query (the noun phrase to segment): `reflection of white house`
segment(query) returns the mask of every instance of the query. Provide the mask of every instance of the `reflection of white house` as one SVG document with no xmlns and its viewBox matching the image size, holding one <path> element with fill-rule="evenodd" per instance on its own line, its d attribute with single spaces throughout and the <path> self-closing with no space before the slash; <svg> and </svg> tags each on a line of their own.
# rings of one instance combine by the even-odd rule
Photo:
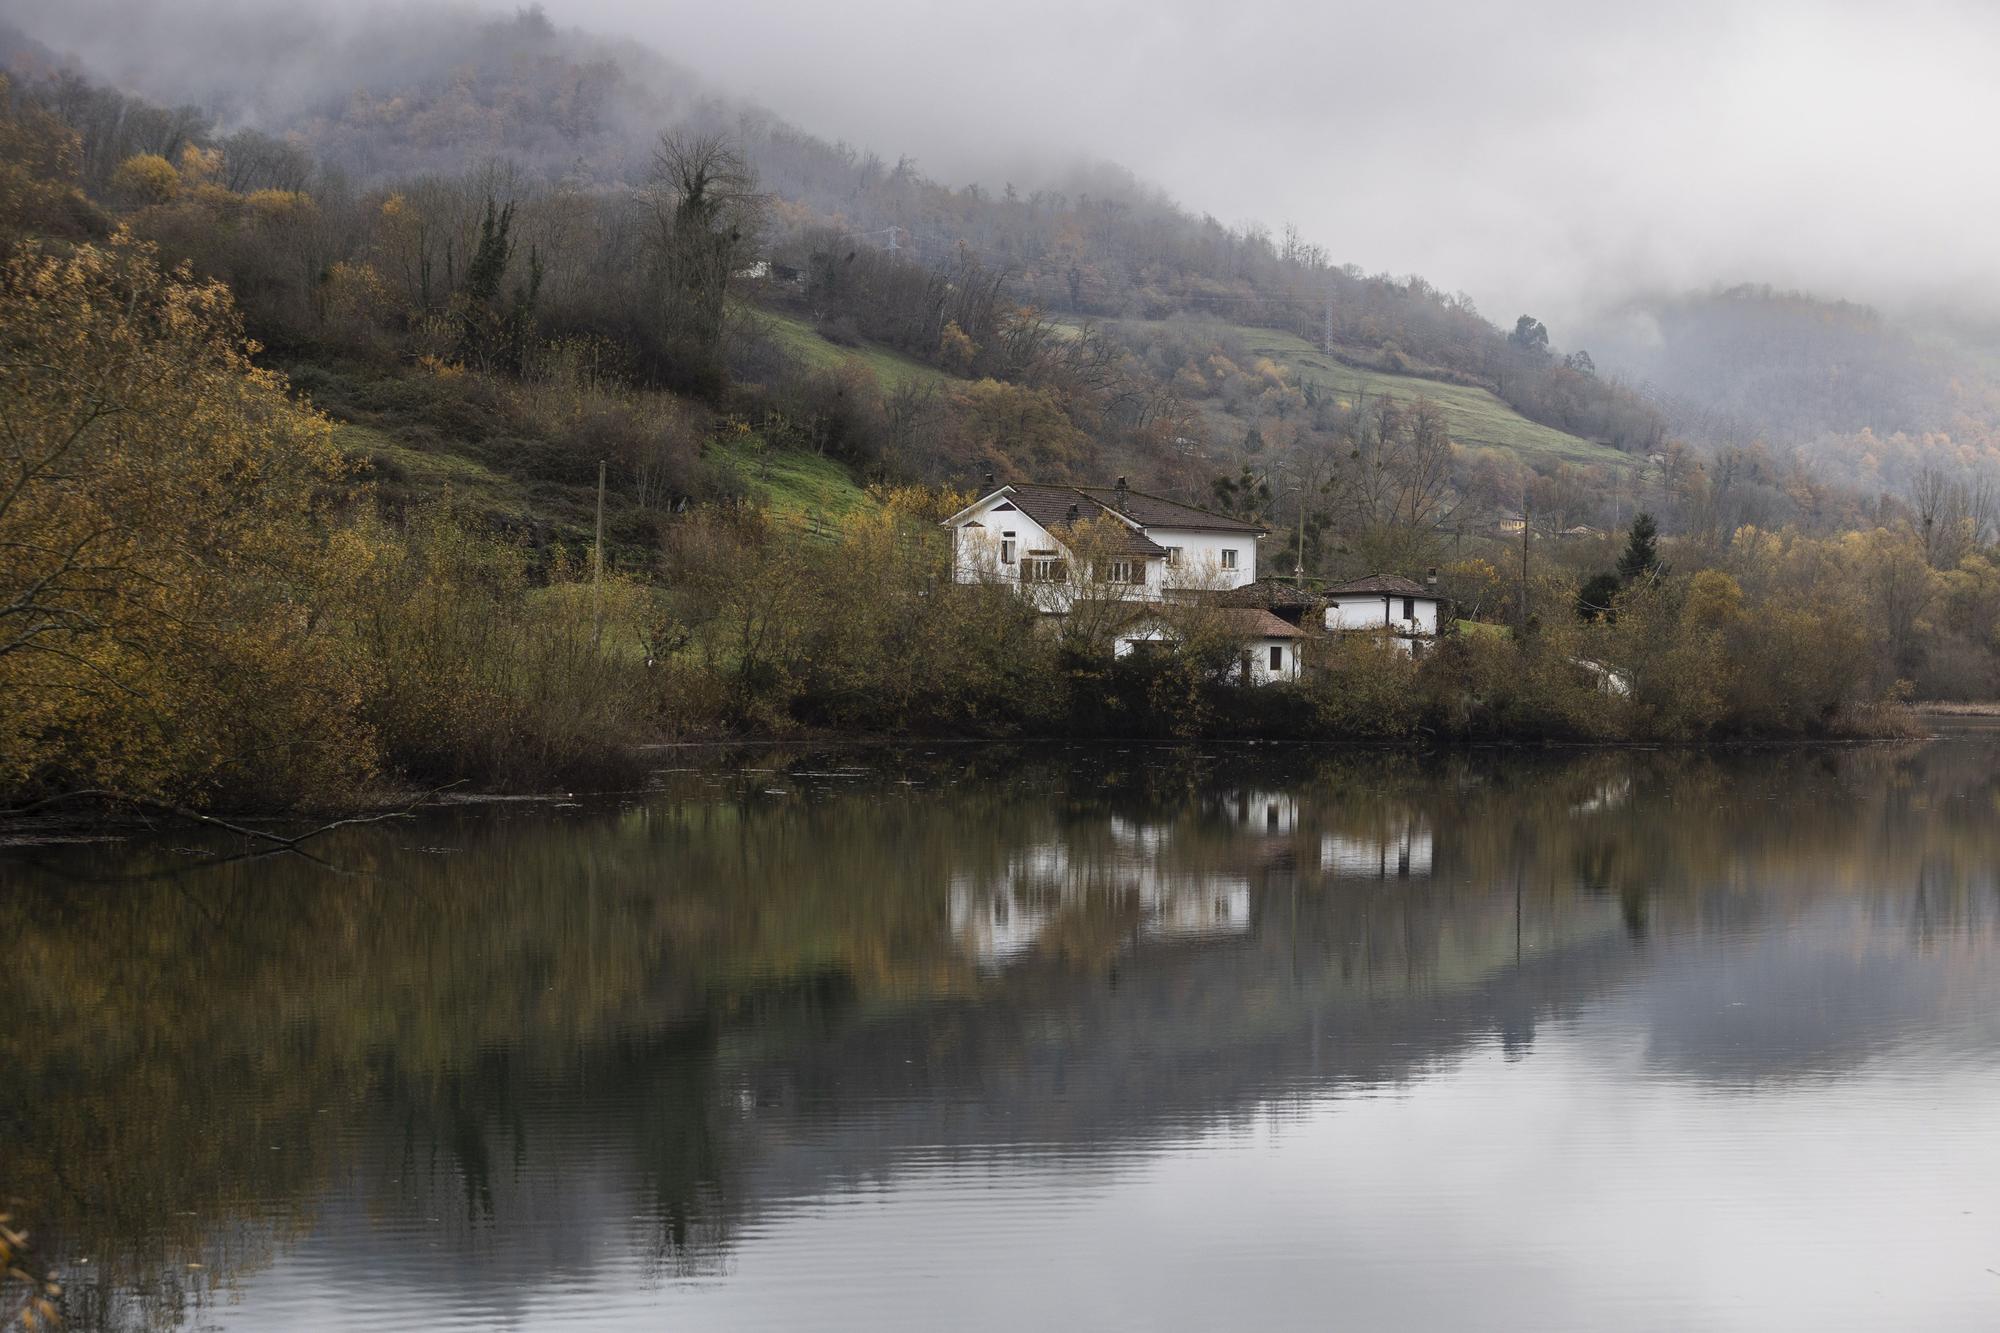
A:
<svg viewBox="0 0 2000 1333">
<path fill-rule="evenodd" d="M 1633 792 L 1633 783 L 1630 775 L 1623 775 L 1598 784 L 1592 795 L 1572 805 L 1570 813 L 1579 815 L 1617 809 L 1626 804 Z"/>
<path fill-rule="evenodd" d="M 1374 575 L 1332 587 L 1326 591 L 1325 625 L 1329 631 L 1354 631 L 1381 630 L 1390 633 L 1405 652 L 1413 651 L 1416 643 L 1434 638 L 1438 631 L 1440 602 L 1434 589 L 1397 575 Z"/>
<path fill-rule="evenodd" d="M 1297 681 L 1302 673 L 1301 645 L 1310 635 L 1265 610 L 1252 608 L 1221 608 L 1211 613 L 1223 619 L 1242 647 L 1235 678 L 1253 684 Z M 1114 646 L 1117 657 L 1148 650 L 1149 645 L 1170 643 L 1176 638 L 1170 619 L 1155 615 L 1142 615 L 1120 632 Z"/>
<path fill-rule="evenodd" d="M 1021 901 L 1013 891 L 1012 881 L 989 888 L 962 874 L 953 876 L 949 890 L 948 910 L 951 934 L 968 954 L 986 966 L 1000 966 L 1030 951 L 1055 914 L 1046 904 Z"/>
<path fill-rule="evenodd" d="M 1110 831 L 1114 843 L 1123 851 L 1145 857 L 1157 857 L 1166 846 L 1170 836 L 1169 825 L 1139 823 L 1114 814 L 1110 819 Z"/>
<path fill-rule="evenodd" d="M 1140 932 L 1160 939 L 1241 933 L 1250 927 L 1250 884 L 1243 875 L 1164 870 L 1156 864 L 1152 853 L 1166 840 L 1163 831 L 1127 827 L 1141 843 L 1137 858 L 1125 854 L 1110 860 L 1074 859 L 1064 844 L 1048 843 L 1024 847 L 991 875 L 954 874 L 948 888 L 948 926 L 961 948 L 985 967 L 1001 967 L 1028 954 L 1062 914 L 1101 895 L 1123 898 L 1138 907 Z"/>
<path fill-rule="evenodd" d="M 1189 882 L 1178 891 L 1164 897 L 1143 928 L 1148 934 L 1168 938 L 1178 938 L 1238 934 L 1248 930 L 1250 922 L 1250 889 L 1247 881 L 1236 877 L 1204 877 L 1197 882 L 1191 877 L 1182 877 Z"/>
<path fill-rule="evenodd" d="M 1396 828 L 1380 836 L 1323 835 L 1321 847 L 1321 869 L 1337 876 L 1371 878 L 1397 878 L 1427 877 L 1432 873 L 1433 839 L 1429 828 L 1420 822 L 1405 820 Z"/>
<path fill-rule="evenodd" d="M 1114 488 L 1020 483 L 999 487 L 943 522 L 953 533 L 954 575 L 959 582 L 1000 582 L 1013 585 L 1048 611 L 1066 610 L 1072 586 L 1078 583 L 1129 588 L 1133 600 L 1158 600 L 1176 588 L 1227 589 L 1256 579 L 1257 540 L 1265 531 L 1257 525 L 1130 489 L 1122 477 Z M 1107 568 L 1077 570 L 1061 534 L 1073 524 L 1109 517 L 1123 528 L 1122 539 L 1103 555 Z"/>
<path fill-rule="evenodd" d="M 1296 797 L 1284 793 L 1249 790 L 1236 791 L 1223 799 L 1225 807 L 1236 826 L 1247 832 L 1274 835 L 1289 835 L 1295 830 L 1300 815 Z"/>
</svg>

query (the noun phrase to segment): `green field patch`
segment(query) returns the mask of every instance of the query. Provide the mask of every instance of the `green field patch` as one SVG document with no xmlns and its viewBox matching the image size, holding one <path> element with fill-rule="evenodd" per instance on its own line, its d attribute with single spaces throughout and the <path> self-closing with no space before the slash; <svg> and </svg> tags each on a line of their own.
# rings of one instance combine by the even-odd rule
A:
<svg viewBox="0 0 2000 1333">
<path fill-rule="evenodd" d="M 445 449 L 420 449 L 403 444 L 373 427 L 352 423 L 334 423 L 332 441 L 345 457 L 364 466 L 363 479 L 373 484 L 385 498 L 401 503 L 439 501 L 449 494 L 454 506 L 498 523 L 516 521 L 532 507 L 530 493 L 521 482 L 498 473 L 478 461 Z"/>
<path fill-rule="evenodd" d="M 1460 634 L 1475 638 L 1496 640 L 1506 638 L 1511 632 L 1508 627 L 1497 624 L 1461 619 L 1453 621 L 1455 628 Z"/>
<path fill-rule="evenodd" d="M 1484 388 L 1349 366 L 1323 352 L 1315 343 L 1283 331 L 1240 325 L 1213 325 L 1217 332 L 1240 342 L 1252 357 L 1264 357 L 1287 369 L 1300 383 L 1310 380 L 1349 403 L 1386 398 L 1406 403 L 1425 396 L 1444 408 L 1453 441 L 1465 449 L 1495 448 L 1527 455 L 1530 462 L 1545 461 L 1628 469 L 1640 466 L 1640 460 L 1607 446 L 1531 421 Z"/>
<path fill-rule="evenodd" d="M 844 467 L 834 460 L 798 451 L 772 448 L 752 434 L 708 443 L 705 457 L 732 472 L 749 493 L 775 512 L 829 527 L 850 514 L 875 508 L 875 502 Z"/>
<path fill-rule="evenodd" d="M 768 330 L 773 340 L 788 353 L 811 369 L 836 369 L 856 361 L 873 372 L 882 390 L 887 393 L 908 384 L 949 383 L 953 378 L 941 371 L 898 352 L 876 345 L 843 346 L 825 338 L 803 320 L 769 311 L 759 310 L 756 317 Z"/>
</svg>

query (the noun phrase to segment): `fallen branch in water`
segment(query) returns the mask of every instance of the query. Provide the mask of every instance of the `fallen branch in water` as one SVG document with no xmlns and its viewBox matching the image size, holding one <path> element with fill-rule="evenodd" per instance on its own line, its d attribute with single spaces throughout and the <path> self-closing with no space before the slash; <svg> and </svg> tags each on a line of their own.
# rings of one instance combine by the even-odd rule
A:
<svg viewBox="0 0 2000 1333">
<path fill-rule="evenodd" d="M 264 841 L 280 849 L 295 850 L 306 841 L 341 827 L 407 818 L 419 807 L 444 792 L 463 784 L 464 778 L 427 791 L 409 805 L 397 810 L 339 819 L 296 835 L 286 835 L 236 824 L 204 813 L 152 798 L 105 790 L 82 790 L 51 797 L 0 813 L 0 818 L 20 816 L 62 801 L 89 798 L 100 798 L 110 802 L 126 804 L 170 815 L 185 820 L 218 828 L 236 835 Z"/>
</svg>

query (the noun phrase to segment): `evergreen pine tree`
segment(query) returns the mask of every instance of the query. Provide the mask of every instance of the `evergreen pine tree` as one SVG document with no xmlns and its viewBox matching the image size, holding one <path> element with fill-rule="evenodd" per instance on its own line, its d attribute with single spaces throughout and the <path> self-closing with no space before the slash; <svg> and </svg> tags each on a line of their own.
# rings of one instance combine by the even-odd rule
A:
<svg viewBox="0 0 2000 1333">
<path fill-rule="evenodd" d="M 1618 576 L 1628 584 L 1661 568 L 1657 547 L 1657 524 L 1650 514 L 1642 512 L 1635 517 L 1629 533 L 1627 545 L 1618 562 Z"/>
</svg>

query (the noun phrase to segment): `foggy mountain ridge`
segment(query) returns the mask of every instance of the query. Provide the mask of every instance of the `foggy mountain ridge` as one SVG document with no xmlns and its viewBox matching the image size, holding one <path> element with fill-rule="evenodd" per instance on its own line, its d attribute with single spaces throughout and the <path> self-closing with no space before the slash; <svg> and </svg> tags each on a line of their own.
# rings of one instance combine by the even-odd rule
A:
<svg viewBox="0 0 2000 1333">
<path fill-rule="evenodd" d="M 775 114 L 749 93 L 719 85 L 645 42 L 555 23 L 538 3 L 506 15 L 452 2 L 281 14 L 238 0 L 176 6 L 171 22 L 150 10 L 135 24 L 94 21 L 125 7 L 113 0 L 67 5 L 18 0 L 13 20 L 0 11 L 0 60 L 18 73 L 43 78 L 69 71 L 166 106 L 191 105 L 212 120 L 218 133 L 246 129 L 300 138 L 319 156 L 364 184 L 424 172 L 455 174 L 480 164 L 482 152 L 545 178 L 604 184 L 642 179 L 662 129 L 684 127 L 810 138 L 832 152 L 936 174 L 892 143 L 848 144 Z M 967 177 L 942 182 L 998 193 L 1010 185 L 1094 194 L 1171 207 L 1170 194 L 1129 170 L 1082 150 L 1019 161 L 1015 178 Z M 424 147 L 383 145 L 394 116 L 421 116 L 440 140 Z M 521 81 L 501 105 L 482 99 L 482 85 L 509 78 Z"/>
<path fill-rule="evenodd" d="M 1706 443 L 1744 445 L 1760 440 L 1807 445 L 1822 436 L 1858 432 L 1919 434 L 1949 429 L 1955 412 L 1965 408 L 1957 383 L 1980 375 L 1962 335 L 1944 328 L 1912 326 L 1859 303 L 1743 283 L 1702 292 L 1634 297 L 1596 317 L 1578 331 L 1601 363 L 1629 377 L 1665 408 L 1675 432 Z"/>
<path fill-rule="evenodd" d="M 1221 226 L 1194 216 L 1132 171 L 1072 155 L 1022 163 L 1017 178 L 935 190 L 909 207 L 884 211 L 869 196 L 869 181 L 928 178 L 924 162 L 887 158 L 800 129 L 642 42 L 556 23 L 538 6 L 504 16 L 457 6 L 283 11 L 238 0 L 139 10 L 106 1 L 17 0 L 9 9 L 23 28 L 10 37 L 0 22 L 0 58 L 16 71 L 44 79 L 68 68 L 155 101 L 196 106 L 222 131 L 250 127 L 303 142 L 321 163 L 360 185 L 505 161 L 532 179 L 604 188 L 642 179 L 661 126 L 725 129 L 742 139 L 767 190 L 862 231 L 879 231 L 929 263 L 963 250 L 1004 268 L 1014 260 L 981 207 L 1032 191 L 1116 201 L 1179 229 Z M 1953 335 L 1917 335 L 1863 305 L 1741 285 L 1666 297 L 1600 292 L 1601 311 L 1550 330 L 1556 345 L 1587 348 L 1601 371 L 1642 387 L 1678 435 L 1702 444 L 1807 446 L 1860 432 L 1917 436 L 1950 428 L 1957 416 L 2000 421 L 1989 373 L 1959 351 Z M 1272 309 L 1291 309 L 1297 332 L 1311 332 L 1317 299 L 1278 287 L 1263 308 L 1181 291 L 1179 309 L 1269 324 Z M 1069 291 L 1031 288 L 1024 299 L 1098 316 L 1155 312 L 1096 308 L 1072 283 Z M 1268 239 L 1269 230 L 1250 223 L 1240 235 Z M 1445 374 L 1419 355 L 1416 374 Z"/>
</svg>

